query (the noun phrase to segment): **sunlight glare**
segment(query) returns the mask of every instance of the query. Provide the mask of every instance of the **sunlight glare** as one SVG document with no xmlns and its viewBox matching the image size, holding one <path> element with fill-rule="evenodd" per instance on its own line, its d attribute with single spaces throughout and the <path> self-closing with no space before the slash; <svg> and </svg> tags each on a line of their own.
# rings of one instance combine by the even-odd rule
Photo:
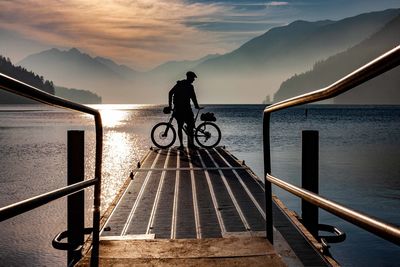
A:
<svg viewBox="0 0 400 267">
<path fill-rule="evenodd" d="M 109 127 L 109 128 L 123 125 L 127 119 L 128 117 L 128 112 L 124 110 L 120 110 L 106 109 L 107 110 L 102 110 L 100 111 L 103 124 L 104 127 Z"/>
<path fill-rule="evenodd" d="M 114 198 L 113 190 L 122 186 L 121 181 L 125 180 L 120 177 L 127 177 L 128 173 L 124 173 L 129 165 L 130 161 L 130 156 L 134 141 L 130 137 L 128 133 L 119 132 L 115 131 L 109 131 L 105 136 L 105 141 L 103 167 L 103 171 L 104 177 L 109 177 L 104 181 L 103 190 L 103 196 L 109 196 L 109 198 L 102 200 L 109 205 Z"/>
</svg>

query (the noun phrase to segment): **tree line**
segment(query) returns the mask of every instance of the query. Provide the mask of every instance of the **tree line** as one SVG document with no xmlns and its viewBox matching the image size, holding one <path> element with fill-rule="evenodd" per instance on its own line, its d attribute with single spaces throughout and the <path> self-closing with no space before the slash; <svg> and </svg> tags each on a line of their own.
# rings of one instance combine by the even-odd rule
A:
<svg viewBox="0 0 400 267">
<path fill-rule="evenodd" d="M 13 78 L 21 81 L 46 92 L 54 95 L 55 91 L 53 81 L 45 80 L 43 76 L 40 76 L 31 71 L 29 71 L 22 67 L 13 65 L 10 59 L 0 55 L 0 73 L 4 74 Z M 34 103 L 34 102 L 8 92 L 0 90 L 0 103 L 16 104 L 21 103 Z"/>
</svg>

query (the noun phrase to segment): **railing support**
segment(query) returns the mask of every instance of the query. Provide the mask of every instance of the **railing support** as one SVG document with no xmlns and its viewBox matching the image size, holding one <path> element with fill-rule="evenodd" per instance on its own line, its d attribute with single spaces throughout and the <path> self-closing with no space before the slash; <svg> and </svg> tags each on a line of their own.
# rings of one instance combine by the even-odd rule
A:
<svg viewBox="0 0 400 267">
<path fill-rule="evenodd" d="M 272 187 L 271 182 L 266 179 L 267 175 L 271 173 L 271 166 L 270 143 L 270 113 L 264 113 L 263 120 L 263 143 L 264 165 L 264 175 L 265 179 L 264 183 L 265 189 L 266 216 L 266 236 L 270 243 L 273 244 L 273 225 L 272 202 Z"/>
<path fill-rule="evenodd" d="M 308 130 L 302 132 L 302 187 L 307 190 L 317 194 L 319 193 L 319 181 L 318 183 L 319 175 L 319 135 L 318 131 Z M 301 200 L 302 208 L 302 219 L 305 226 L 316 239 L 318 236 L 318 207 L 303 199 Z"/>
<path fill-rule="evenodd" d="M 0 208 L 0 221 L 4 220 L 25 212 L 67 195 L 77 190 L 81 190 L 87 187 L 94 185 L 93 227 L 91 262 L 91 266 L 98 266 L 100 221 L 101 187 L 102 150 L 103 142 L 103 132 L 101 115 L 99 111 L 81 104 L 66 100 L 47 93 L 15 79 L 0 73 L 0 88 L 5 90 L 51 106 L 60 107 L 82 112 L 93 115 L 95 119 L 96 139 L 96 155 L 95 178 L 91 180 L 86 181 L 47 193 Z"/>
<path fill-rule="evenodd" d="M 83 190 L 68 196 L 67 203 L 67 222 L 68 242 L 71 248 L 75 248 L 78 247 L 84 243 L 84 192 Z M 68 161 L 67 165 L 68 171 L 68 176 L 67 180 L 68 186 L 79 182 L 84 181 L 84 131 L 68 131 L 67 143 L 68 143 L 67 155 Z M 70 266 L 77 262 L 81 257 L 81 251 L 77 250 L 69 249 L 67 255 L 67 266 Z"/>
</svg>

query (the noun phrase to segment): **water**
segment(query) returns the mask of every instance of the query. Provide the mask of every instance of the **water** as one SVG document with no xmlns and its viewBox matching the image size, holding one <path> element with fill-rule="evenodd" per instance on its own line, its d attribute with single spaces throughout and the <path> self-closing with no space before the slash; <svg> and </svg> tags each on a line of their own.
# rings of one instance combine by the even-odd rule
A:
<svg viewBox="0 0 400 267">
<path fill-rule="evenodd" d="M 400 225 L 400 215 L 398 211 L 400 204 L 400 107 L 380 106 L 307 106 L 307 117 L 304 106 L 272 114 L 271 136 L 272 154 L 272 174 L 300 186 L 301 168 L 301 131 L 306 129 L 319 130 L 320 136 L 320 194 L 333 200 L 394 224 Z M 94 134 L 93 119 L 87 115 L 38 105 L 30 106 L 0 106 L 0 207 L 66 185 L 66 142 L 67 130 L 76 129 L 85 130 L 86 178 L 92 178 L 94 173 Z M 160 106 L 138 105 L 123 106 L 101 105 L 104 125 L 104 150 L 102 211 L 110 203 L 118 189 L 150 145 L 149 133 L 154 123 L 167 119 Z M 51 240 L 57 233 L 66 229 L 66 203 L 64 199 L 1 223 L 0 232 L 0 265 L 13 266 L 63 266 L 66 261 L 66 253 L 51 248 Z M 234 155 L 243 160 L 261 177 L 263 168 L 262 157 L 262 111 L 264 107 L 260 105 L 216 105 L 207 107 L 206 111 L 214 112 L 223 135 L 221 145 L 225 145 Z M 329 214 L 320 212 L 320 222 L 334 225 L 348 233 L 345 243 L 331 244 L 331 253 L 344 266 L 396 266 L 400 259 L 399 248 Z M 274 187 L 274 191 L 290 209 L 300 213 L 300 200 Z M 91 191 L 87 195 L 87 226 L 90 226 Z"/>
</svg>

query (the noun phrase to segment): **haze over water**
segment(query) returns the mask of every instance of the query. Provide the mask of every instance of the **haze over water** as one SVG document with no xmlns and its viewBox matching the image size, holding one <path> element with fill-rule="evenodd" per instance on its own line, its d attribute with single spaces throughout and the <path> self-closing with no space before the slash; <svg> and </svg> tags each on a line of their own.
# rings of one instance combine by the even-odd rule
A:
<svg viewBox="0 0 400 267">
<path fill-rule="evenodd" d="M 301 130 L 311 129 L 320 131 L 320 194 L 333 200 L 396 225 L 400 225 L 400 215 L 398 211 L 400 187 L 400 166 L 398 162 L 400 155 L 400 106 L 309 106 L 306 117 L 304 106 L 273 114 L 272 119 L 272 174 L 300 186 L 301 172 Z M 66 141 L 67 131 L 73 129 L 85 130 L 86 178 L 93 178 L 94 171 L 94 130 L 92 118 L 87 115 L 37 105 L 33 106 L 1 106 L 0 114 L 0 207 L 66 185 Z M 117 106 L 101 105 L 104 127 L 104 143 L 102 203 L 102 211 L 108 205 L 123 182 L 151 145 L 149 135 L 152 125 L 168 119 L 160 106 L 142 105 Z M 66 229 L 65 199 L 53 203 L 1 223 L 0 261 L 8 266 L 58 266 L 66 264 L 65 253 L 51 248 L 51 240 L 57 233 Z M 262 178 L 262 105 L 213 105 L 204 110 L 214 112 L 222 132 L 221 144 L 252 168 Z M 345 243 L 331 244 L 331 253 L 344 266 L 395 266 L 400 259 L 399 248 L 371 235 L 331 215 L 321 212 L 320 222 L 334 225 L 348 233 Z M 275 188 L 276 193 L 287 206 L 300 214 L 300 200 Z M 87 226 L 90 227 L 91 191 L 87 191 Z"/>
</svg>

